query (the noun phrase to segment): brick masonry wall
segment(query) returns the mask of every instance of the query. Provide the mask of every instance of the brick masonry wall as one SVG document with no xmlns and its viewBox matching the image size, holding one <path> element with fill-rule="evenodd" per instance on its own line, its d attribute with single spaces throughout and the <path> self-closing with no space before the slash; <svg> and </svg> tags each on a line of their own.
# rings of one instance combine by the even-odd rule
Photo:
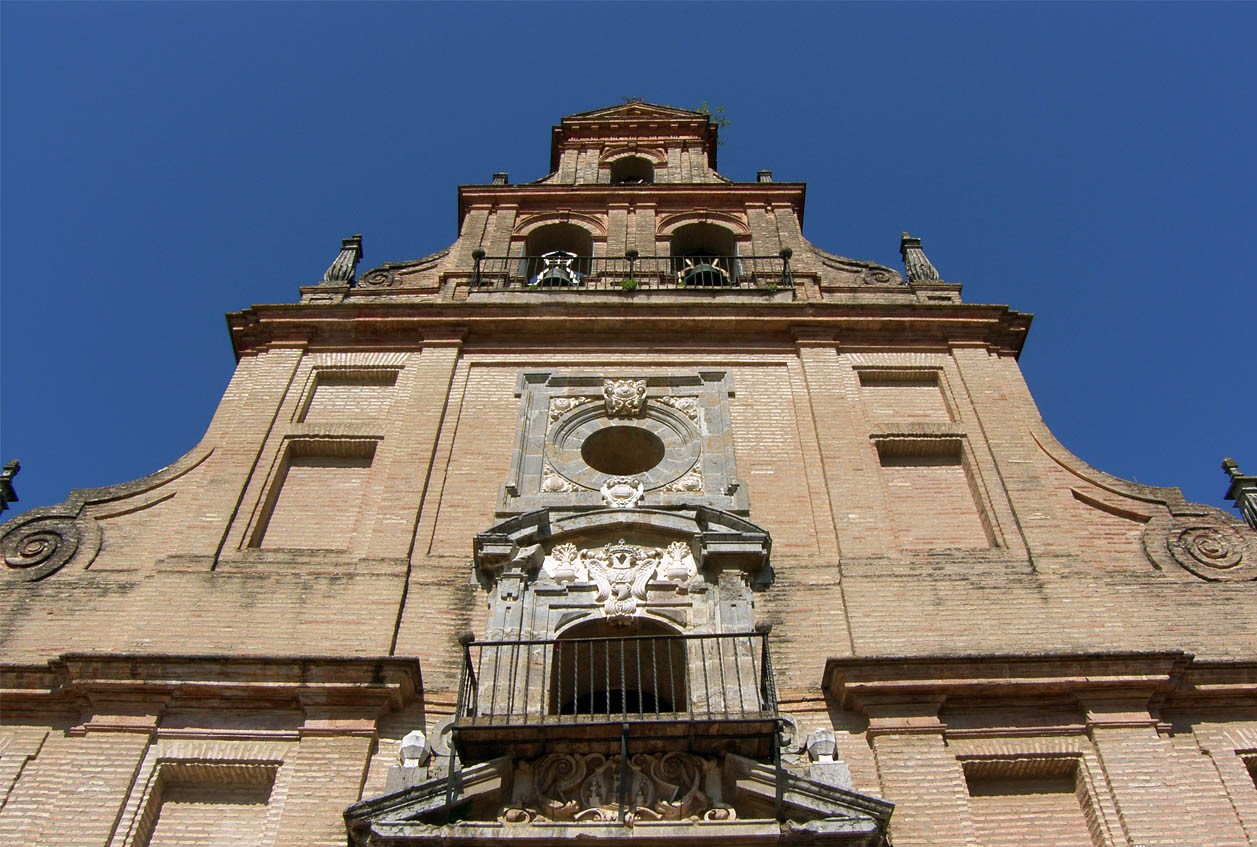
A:
<svg viewBox="0 0 1257 847">
<path fill-rule="evenodd" d="M 729 404 L 738 475 L 748 489 L 752 519 L 773 533 L 775 583 L 756 597 L 756 617 L 773 623 L 774 661 L 789 708 L 841 727 L 857 788 L 896 801 L 896 844 L 979 844 L 959 763 L 942 735 L 865 737 L 860 716 L 818 713 L 823 662 L 830 656 L 1179 649 L 1214 658 L 1252 658 L 1257 638 L 1250 585 L 1173 578 L 1152 568 L 1142 550 L 1139 508 L 1053 461 L 1030 433 L 1038 416 L 1013 361 L 981 351 L 851 353 L 823 338 L 753 350 L 680 342 L 643 352 L 575 347 L 509 353 L 447 343 L 389 356 L 398 374 L 387 406 L 371 391 L 330 392 L 299 420 L 314 365 L 363 361 L 283 349 L 245 358 L 190 470 L 168 485 L 93 510 L 104 534 L 101 552 L 88 571 L 71 565 L 43 582 L 20 584 L 0 597 L 0 632 L 8 662 L 43 662 L 72 650 L 246 654 L 417 655 L 434 716 L 449 709 L 458 671 L 457 633 L 485 629 L 485 593 L 471 578 L 471 537 L 490 526 L 510 465 L 519 407 L 514 385 L 521 370 L 647 374 L 727 369 L 736 391 Z M 123 734 L 71 737 L 54 728 L 35 754 L 0 751 L 0 775 L 14 773 L 2 820 L 10 843 L 105 844 L 147 741 Z M 1253 790 L 1238 738 L 1218 743 L 1211 767 L 1200 750 L 1170 745 L 1149 728 L 1142 739 L 1157 755 L 1098 740 L 1111 795 L 1136 844 L 1180 844 L 1183 829 L 1157 820 L 1159 806 L 1185 791 L 1235 798 L 1192 817 L 1220 845 L 1251 839 L 1257 807 L 1235 792 Z M 251 549 L 246 541 L 262 510 L 286 438 L 376 438 L 376 451 L 350 548 L 341 553 Z M 284 803 L 278 843 L 344 843 L 339 811 L 361 794 L 371 741 L 355 737 L 310 740 L 309 758 L 292 764 L 294 791 Z M 874 434 L 923 423 L 950 427 L 964 439 L 966 464 L 888 466 L 879 460 Z M 307 486 L 302 515 L 281 520 L 295 547 L 336 534 L 345 516 L 325 508 L 326 485 Z M 925 385 L 863 382 L 859 374 L 878 366 L 935 368 L 941 381 Z M 1150 792 L 1142 776 L 1153 766 L 1173 774 L 1165 787 Z M 986 515 L 997 543 L 978 543 L 977 514 Z M 921 467 L 940 472 L 936 486 L 922 482 Z M 915 549 L 930 539 L 946 539 L 948 549 Z M 369 784 L 382 784 L 379 758 Z M 51 802 L 70 791 L 70 805 Z"/>
</svg>

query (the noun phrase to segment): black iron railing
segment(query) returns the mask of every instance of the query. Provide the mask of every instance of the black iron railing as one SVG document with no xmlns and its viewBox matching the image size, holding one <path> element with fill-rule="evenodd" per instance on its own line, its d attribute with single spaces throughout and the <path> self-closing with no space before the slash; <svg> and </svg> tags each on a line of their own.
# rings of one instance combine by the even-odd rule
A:
<svg viewBox="0 0 1257 847">
<path fill-rule="evenodd" d="M 557 251 L 541 256 L 492 257 L 475 250 L 473 257 L 475 263 L 471 286 L 493 290 L 571 291 L 576 290 L 614 290 L 618 291 L 685 289 L 710 291 L 735 288 L 773 289 L 794 288 L 794 280 L 789 268 L 790 250 L 784 250 L 777 256 L 640 257 L 631 252 L 621 257 L 588 257 Z"/>
<path fill-rule="evenodd" d="M 466 643 L 455 727 L 568 726 L 593 722 L 626 723 L 645 721 L 702 722 L 757 720 L 776 717 L 776 697 L 766 632 L 711 635 L 643 636 L 541 640 L 470 642 Z"/>
</svg>

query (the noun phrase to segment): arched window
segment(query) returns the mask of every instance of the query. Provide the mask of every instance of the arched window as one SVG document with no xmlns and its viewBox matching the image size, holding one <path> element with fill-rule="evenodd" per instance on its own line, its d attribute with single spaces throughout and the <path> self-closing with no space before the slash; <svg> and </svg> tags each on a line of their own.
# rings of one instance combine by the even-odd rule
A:
<svg viewBox="0 0 1257 847">
<path fill-rule="evenodd" d="M 611 166 L 610 182 L 614 185 L 629 185 L 652 184 L 654 180 L 654 165 L 650 160 L 639 156 L 627 156 L 614 161 Z"/>
<path fill-rule="evenodd" d="M 628 625 L 612 625 L 604 620 L 588 621 L 572 627 L 555 642 L 550 683 L 550 714 L 626 715 L 663 714 L 686 710 L 688 704 L 685 641 L 666 625 L 649 619 L 636 618 Z"/>
<path fill-rule="evenodd" d="M 694 223 L 679 227 L 672 236 L 670 250 L 678 283 L 687 286 L 725 286 L 737 284 L 738 271 L 736 258 L 737 247 L 734 235 L 730 230 L 712 223 Z"/>
<path fill-rule="evenodd" d="M 552 223 L 534 229 L 527 237 L 525 244 L 525 255 L 519 272 L 529 286 L 541 287 L 562 286 L 579 286 L 588 274 L 593 248 L 592 235 L 585 229 L 572 223 Z"/>
</svg>

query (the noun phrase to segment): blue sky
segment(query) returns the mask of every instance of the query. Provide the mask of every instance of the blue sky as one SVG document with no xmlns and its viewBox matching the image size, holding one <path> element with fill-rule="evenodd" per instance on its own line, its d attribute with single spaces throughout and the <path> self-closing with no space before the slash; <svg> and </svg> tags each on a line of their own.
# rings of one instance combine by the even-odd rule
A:
<svg viewBox="0 0 1257 847">
<path fill-rule="evenodd" d="M 289 302 L 319 278 L 346 234 L 364 233 L 366 266 L 426 255 L 455 239 L 455 188 L 506 170 L 517 183 L 546 174 L 550 126 L 563 115 L 637 98 L 681 106 L 722 105 L 729 120 L 719 170 L 738 181 L 770 168 L 779 180 L 809 182 L 804 233 L 823 249 L 898 267 L 898 233 L 919 235 L 945 278 L 964 283 L 968 302 L 1005 303 L 1036 316 L 1021 363 L 1045 420 L 1067 447 L 1102 470 L 1149 484 L 1181 486 L 1189 498 L 1223 507 L 1222 455 L 1257 473 L 1252 339 L 1257 290 L 1247 258 L 1257 223 L 1256 4 L 423 3 L 6 3 L 0 4 L 0 457 L 22 460 L 19 509 L 57 503 L 72 489 L 132 480 L 174 461 L 203 434 L 234 364 L 222 315 L 256 303 Z"/>
</svg>

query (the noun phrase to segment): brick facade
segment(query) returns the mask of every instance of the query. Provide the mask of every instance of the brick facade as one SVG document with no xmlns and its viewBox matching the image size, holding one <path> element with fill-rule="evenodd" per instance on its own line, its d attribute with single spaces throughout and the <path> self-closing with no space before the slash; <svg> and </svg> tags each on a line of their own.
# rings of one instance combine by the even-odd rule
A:
<svg viewBox="0 0 1257 847">
<path fill-rule="evenodd" d="M 549 541 L 535 555 L 521 542 L 496 572 L 472 539 L 517 517 L 513 497 L 547 505 L 553 527 L 600 496 L 563 477 L 556 452 L 527 459 L 526 433 L 551 434 L 584 413 L 593 427 L 657 419 L 691 440 L 716 430 L 734 465 L 718 492 L 710 475 L 649 483 L 640 504 L 655 524 L 625 519 L 642 544 L 666 547 L 663 526 L 691 494 L 772 536 L 766 570 L 701 570 L 687 592 L 652 583 L 634 613 L 693 635 L 769 623 L 776 701 L 784 717 L 783 773 L 818 781 L 831 763 L 803 749 L 815 730 L 832 730 L 853 793 L 895 803 L 888 831 L 895 845 L 1248 846 L 1257 842 L 1257 533 L 1222 512 L 1184 501 L 1179 492 L 1115 479 L 1071 456 L 1042 424 L 1016 362 L 1031 319 L 1006 307 L 963 304 L 959 287 L 823 252 L 802 238 L 802 184 L 729 182 L 715 170 L 715 127 L 700 114 L 631 103 L 565 119 L 555 131 L 552 174 L 536 183 L 461 187 L 459 240 L 446 252 L 303 288 L 300 303 L 256 307 L 228 316 L 239 367 L 202 442 L 169 467 L 128 484 L 74 492 L 66 503 L 20 515 L 0 527 L 3 688 L 0 701 L 0 830 L 7 843 L 117 847 L 176 844 L 344 845 L 347 808 L 480 763 L 450 758 L 448 728 L 459 702 L 463 632 L 561 635 L 536 617 Z M 594 255 L 576 258 L 568 286 L 551 287 L 525 252 L 530 234 L 559 224 L 585 230 Z M 602 421 L 603 379 L 641 380 L 647 412 Z M 769 843 L 789 832 L 748 793 L 736 802 L 740 837 Z M 524 415 L 527 373 L 572 376 L 545 420 Z M 420 765 L 398 764 L 403 736 L 422 729 L 437 753 Z M 381 825 L 354 843 L 436 843 Z M 817 830 L 818 843 L 878 843 L 876 837 Z M 508 587 L 512 564 L 534 555 L 517 588 Z M 653 181 L 616 182 L 615 175 L 653 170 Z M 716 373 L 728 390 L 691 388 Z M 717 277 L 686 276 L 697 262 Z"/>
</svg>

